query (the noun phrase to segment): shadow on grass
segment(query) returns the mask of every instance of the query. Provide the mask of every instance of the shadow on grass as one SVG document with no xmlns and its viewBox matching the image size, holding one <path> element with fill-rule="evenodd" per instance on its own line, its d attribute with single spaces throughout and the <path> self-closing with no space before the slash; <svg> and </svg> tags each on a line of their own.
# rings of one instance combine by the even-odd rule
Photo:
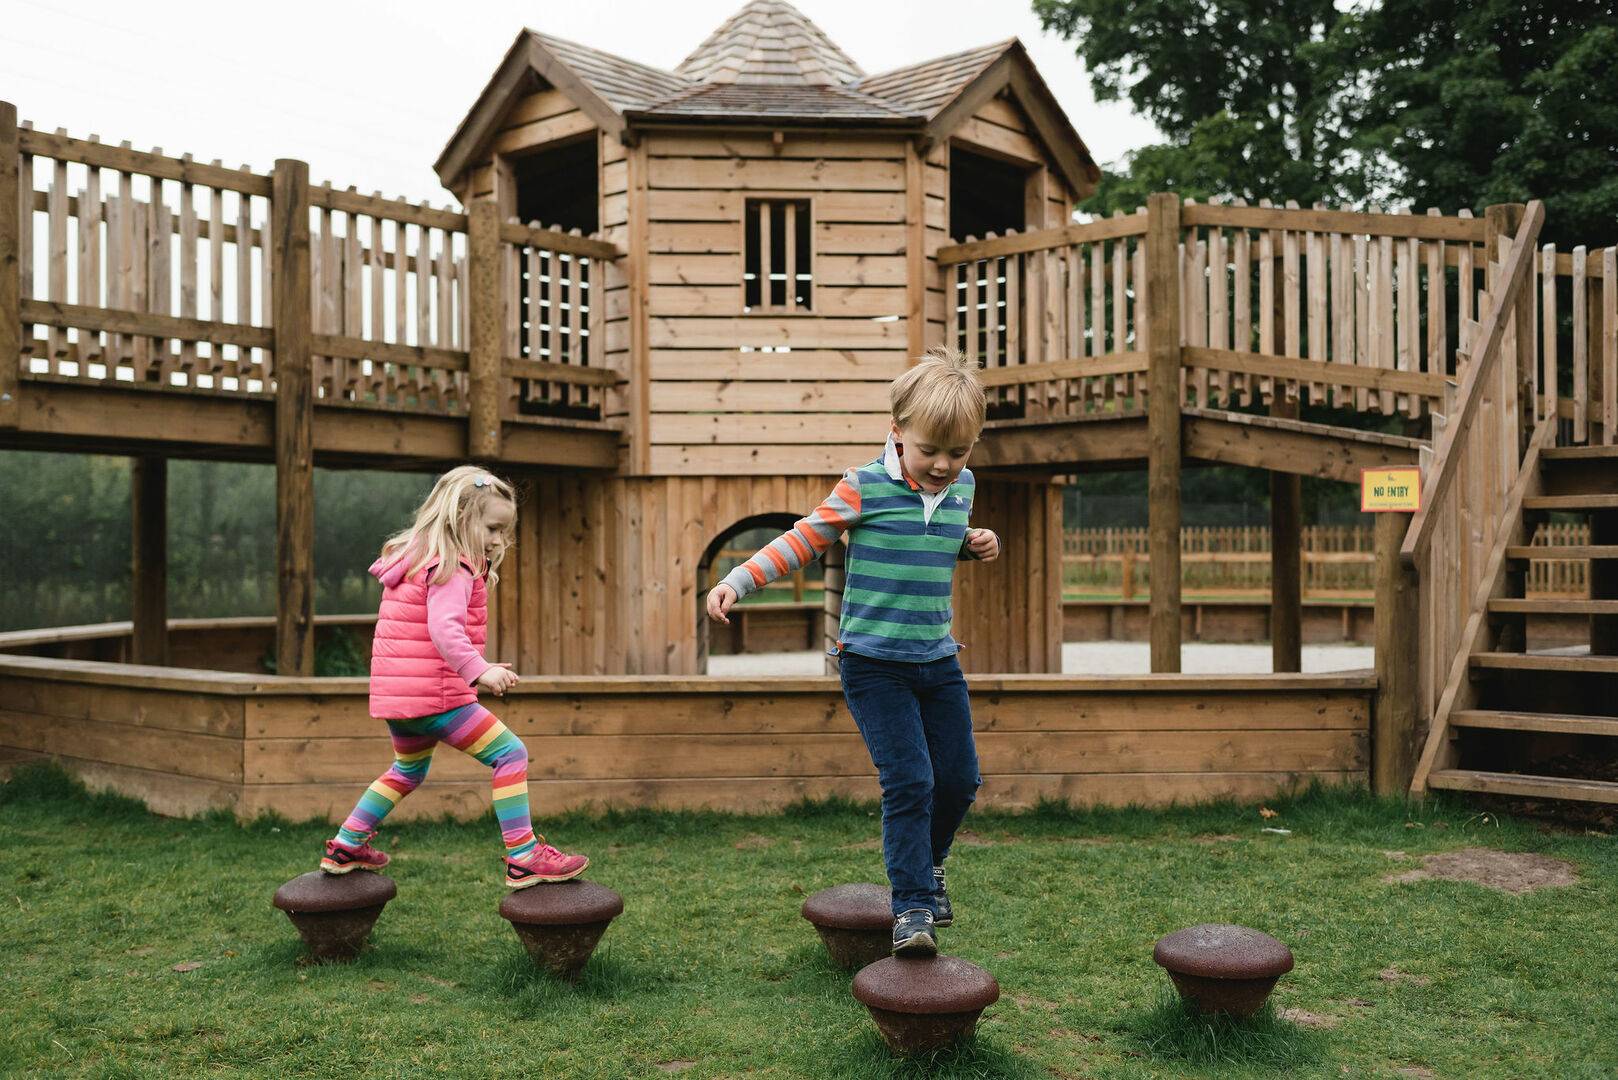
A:
<svg viewBox="0 0 1618 1080">
<path fill-rule="evenodd" d="M 662 973 L 636 965 L 613 953 L 610 948 L 601 948 L 591 957 L 576 983 L 569 983 L 541 968 L 520 952 L 507 955 L 488 969 L 488 977 L 476 987 L 498 999 L 502 1010 L 508 1009 L 519 1015 L 536 1015 L 562 1002 L 582 999 L 617 1001 L 642 993 L 654 991 L 668 981 Z"/>
<path fill-rule="evenodd" d="M 1221 1014 L 1205 1016 L 1188 1007 L 1173 991 L 1164 990 L 1155 1005 L 1125 1017 L 1117 1028 L 1137 1042 L 1149 1055 L 1160 1060 L 1204 1066 L 1230 1066 L 1243 1065 L 1272 1069 L 1292 1069 L 1319 1062 L 1325 1054 L 1325 1036 L 1281 1019 L 1269 1001 L 1249 1020 L 1237 1020 Z"/>
<path fill-rule="evenodd" d="M 932 1080 L 942 1077 L 961 1080 L 1031 1080 L 1050 1076 L 1044 1069 L 1018 1056 L 992 1039 L 972 1037 L 935 1051 L 907 1056 L 895 1055 L 872 1027 L 852 1040 L 842 1055 L 827 1054 L 817 1062 L 816 1075 L 835 1080 Z"/>
</svg>

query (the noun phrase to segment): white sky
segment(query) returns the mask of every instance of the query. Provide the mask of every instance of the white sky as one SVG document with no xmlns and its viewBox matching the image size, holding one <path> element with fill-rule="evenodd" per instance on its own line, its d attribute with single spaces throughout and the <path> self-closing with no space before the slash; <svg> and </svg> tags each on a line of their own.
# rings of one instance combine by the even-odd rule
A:
<svg viewBox="0 0 1618 1080">
<path fill-rule="evenodd" d="M 277 156 L 307 160 L 312 179 L 442 205 L 451 201 L 430 166 L 523 25 L 671 69 L 745 0 L 572 0 L 568 3 L 428 2 L 421 0 L 283 0 L 275 5 L 192 0 L 157 0 L 140 6 L 109 0 L 4 0 L 5 18 L 0 21 L 0 95 L 40 128 L 120 142 L 268 172 Z M 797 6 L 870 73 L 1018 35 L 1097 160 L 1104 164 L 1158 137 L 1152 125 L 1122 104 L 1097 105 L 1071 45 L 1042 33 L 1025 0 L 796 0 Z"/>
</svg>

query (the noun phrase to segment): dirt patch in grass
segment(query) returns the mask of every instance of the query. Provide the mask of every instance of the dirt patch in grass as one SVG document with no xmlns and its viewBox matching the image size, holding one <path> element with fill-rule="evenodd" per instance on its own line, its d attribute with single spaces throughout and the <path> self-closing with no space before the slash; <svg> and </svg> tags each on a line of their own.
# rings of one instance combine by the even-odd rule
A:
<svg viewBox="0 0 1618 1080">
<path fill-rule="evenodd" d="M 973 847 L 987 847 L 1019 843 L 1018 838 L 1012 837 L 996 838 L 988 837 L 968 829 L 963 829 L 956 834 L 955 843 L 960 846 Z"/>
<path fill-rule="evenodd" d="M 751 834 L 735 842 L 733 846 L 736 850 L 757 850 L 769 848 L 776 842 L 770 837 L 756 834 Z"/>
<path fill-rule="evenodd" d="M 692 1060 L 674 1060 L 660 1063 L 655 1066 L 660 1071 L 666 1073 L 676 1073 L 685 1071 L 696 1066 L 697 1062 Z"/>
<path fill-rule="evenodd" d="M 1465 881 L 1517 895 L 1543 888 L 1568 886 L 1577 883 L 1578 877 L 1573 865 L 1567 861 L 1533 853 L 1506 852 L 1485 848 L 1468 848 L 1424 856 L 1423 866 L 1383 878 L 1387 883 L 1403 883 L 1431 879 Z"/>
<path fill-rule="evenodd" d="M 1337 1027 L 1340 1021 L 1337 1017 L 1315 1013 L 1297 1008 L 1283 1008 L 1278 1011 L 1279 1018 L 1304 1027 L 1320 1029 L 1329 1029 Z"/>
<path fill-rule="evenodd" d="M 880 851 L 882 848 L 882 841 L 880 837 L 869 838 L 869 839 L 843 845 L 841 845 L 841 850 L 862 851 Z"/>
<path fill-rule="evenodd" d="M 1416 986 L 1428 986 L 1431 980 L 1427 976 L 1414 975 L 1402 972 L 1395 968 L 1389 967 L 1379 972 L 1378 977 L 1381 981 L 1392 983 L 1399 983 L 1408 982 Z"/>
<path fill-rule="evenodd" d="M 1222 833 L 1192 837 L 1192 842 L 1202 845 L 1208 845 L 1228 843 L 1239 841 L 1241 838 L 1234 834 Z"/>
</svg>

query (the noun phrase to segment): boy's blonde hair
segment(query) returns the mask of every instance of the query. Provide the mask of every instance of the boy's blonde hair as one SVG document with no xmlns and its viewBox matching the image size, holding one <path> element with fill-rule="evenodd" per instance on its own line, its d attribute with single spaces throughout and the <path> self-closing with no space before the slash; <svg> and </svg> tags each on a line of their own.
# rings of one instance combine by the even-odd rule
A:
<svg viewBox="0 0 1618 1080">
<path fill-rule="evenodd" d="M 889 392 L 894 422 L 944 446 L 969 446 L 977 440 L 985 423 L 986 397 L 976 366 L 955 349 L 945 346 L 934 346 L 892 384 Z"/>
<path fill-rule="evenodd" d="M 466 540 L 470 527 L 494 501 L 504 501 L 516 508 L 515 494 L 510 484 L 479 466 L 463 465 L 450 470 L 438 478 L 429 494 L 417 510 L 413 524 L 385 541 L 381 553 L 384 560 L 404 554 L 409 560 L 407 575 L 413 575 L 426 566 L 438 563 L 431 583 L 442 584 L 453 576 L 460 558 L 465 557 L 476 566 L 485 558 L 482 550 L 472 551 Z M 488 562 L 486 573 L 491 585 L 498 582 L 498 569 L 512 540 L 506 534 Z"/>
</svg>

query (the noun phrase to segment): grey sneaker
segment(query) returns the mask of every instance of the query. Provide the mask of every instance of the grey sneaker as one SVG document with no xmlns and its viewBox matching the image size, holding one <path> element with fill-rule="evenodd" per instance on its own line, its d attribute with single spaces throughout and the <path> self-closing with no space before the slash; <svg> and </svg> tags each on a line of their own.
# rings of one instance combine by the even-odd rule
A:
<svg viewBox="0 0 1618 1080">
<path fill-rule="evenodd" d="M 934 922 L 936 927 L 947 927 L 953 924 L 953 909 L 947 892 L 944 869 L 940 865 L 933 868 L 935 906 L 937 911 Z"/>
<path fill-rule="evenodd" d="M 935 930 L 935 920 L 932 912 L 922 908 L 913 908 L 900 913 L 895 920 L 892 939 L 892 951 L 895 956 L 914 957 L 928 957 L 937 955 L 937 940 Z"/>
</svg>

